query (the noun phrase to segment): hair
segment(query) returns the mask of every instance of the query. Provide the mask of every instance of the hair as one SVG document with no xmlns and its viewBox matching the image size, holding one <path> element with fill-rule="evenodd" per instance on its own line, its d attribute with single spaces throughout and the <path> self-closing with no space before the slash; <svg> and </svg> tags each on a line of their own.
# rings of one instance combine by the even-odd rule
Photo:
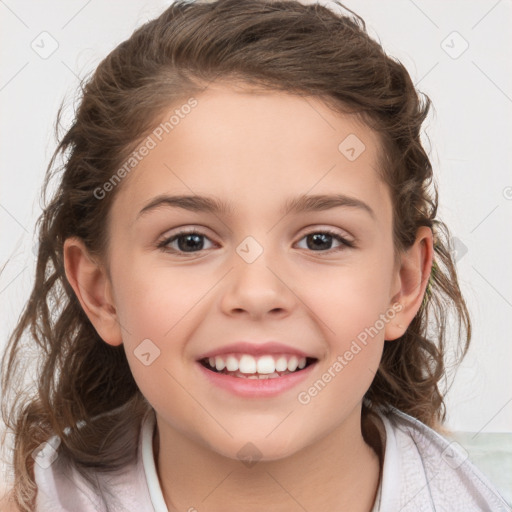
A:
<svg viewBox="0 0 512 512">
<path fill-rule="evenodd" d="M 305 4 L 292 0 L 225 0 L 197 2 L 177 0 L 155 19 L 144 24 L 113 50 L 81 84 L 81 97 L 71 125 L 58 144 L 48 166 L 42 191 L 43 211 L 37 221 L 38 249 L 34 286 L 2 357 L 2 413 L 7 429 L 13 433 L 14 498 L 22 511 L 32 510 L 36 494 L 31 453 L 53 434 L 61 438 L 60 452 L 70 457 L 86 478 L 86 470 L 112 471 L 135 459 L 136 448 L 128 435 L 150 407 L 138 388 L 129 368 L 123 346 L 111 346 L 102 340 L 87 317 L 64 274 L 63 243 L 70 236 L 80 237 L 92 255 L 107 262 L 109 210 L 122 182 L 100 200 L 94 192 L 103 186 L 149 133 L 168 106 L 201 91 L 215 80 L 321 99 L 336 112 L 355 115 L 378 134 L 381 142 L 379 172 L 390 191 L 393 208 L 393 237 L 397 255 L 413 245 L 419 226 L 429 226 L 434 234 L 434 262 L 421 307 L 401 338 L 385 343 L 380 366 L 365 396 L 363 415 L 380 407 L 395 407 L 434 428 L 441 428 L 446 413 L 441 384 L 446 372 L 447 334 L 453 317 L 457 332 L 458 362 L 466 355 L 471 335 L 470 317 L 459 287 L 447 226 L 437 218 L 438 195 L 430 162 L 420 140 L 421 127 L 430 110 L 430 99 L 417 91 L 405 67 L 368 35 L 364 20 L 335 0 L 331 8 L 314 3 Z M 32 395 L 23 380 L 28 351 L 38 360 Z M 54 179 L 59 184 L 48 201 L 48 190 Z M 56 122 L 57 137 L 63 107 L 61 103 Z M 64 157 L 62 166 L 54 165 L 58 156 Z"/>
</svg>

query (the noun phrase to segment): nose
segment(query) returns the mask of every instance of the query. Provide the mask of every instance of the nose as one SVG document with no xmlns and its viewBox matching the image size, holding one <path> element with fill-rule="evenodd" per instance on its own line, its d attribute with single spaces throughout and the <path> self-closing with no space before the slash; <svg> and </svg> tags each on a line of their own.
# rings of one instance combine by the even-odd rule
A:
<svg viewBox="0 0 512 512">
<path fill-rule="evenodd" d="M 239 258 L 233 269 L 228 275 L 222 299 L 221 307 L 224 313 L 230 315 L 246 315 L 254 319 L 260 319 L 269 315 L 283 317 L 288 316 L 296 306 L 297 298 L 293 291 L 293 283 L 283 270 L 283 265 L 277 265 L 277 257 L 272 257 L 266 250 L 257 259 L 251 263 Z"/>
</svg>

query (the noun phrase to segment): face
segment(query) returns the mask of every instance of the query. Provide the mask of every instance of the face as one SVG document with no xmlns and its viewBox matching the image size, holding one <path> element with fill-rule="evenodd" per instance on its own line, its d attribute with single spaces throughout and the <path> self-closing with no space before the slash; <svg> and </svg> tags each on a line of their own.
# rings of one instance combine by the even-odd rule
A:
<svg viewBox="0 0 512 512">
<path fill-rule="evenodd" d="M 359 425 L 361 400 L 372 382 L 381 357 L 387 326 L 394 318 L 393 298 L 398 289 L 392 238 L 392 215 L 390 195 L 378 172 L 378 136 L 354 118 L 334 113 L 318 99 L 299 97 L 278 92 L 257 93 L 215 85 L 195 97 L 197 103 L 167 133 L 154 132 L 152 147 L 121 184 L 109 217 L 111 291 L 128 361 L 138 386 L 157 413 L 159 428 L 168 428 L 205 447 L 232 458 L 249 442 L 256 446 L 263 460 L 275 460 L 292 454 L 350 423 Z M 167 121 L 178 106 L 174 105 L 161 118 Z"/>
</svg>

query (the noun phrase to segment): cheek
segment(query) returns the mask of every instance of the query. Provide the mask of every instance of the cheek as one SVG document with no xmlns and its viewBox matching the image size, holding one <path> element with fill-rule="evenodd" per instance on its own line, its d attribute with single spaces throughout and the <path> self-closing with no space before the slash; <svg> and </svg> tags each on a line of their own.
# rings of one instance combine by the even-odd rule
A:
<svg viewBox="0 0 512 512">
<path fill-rule="evenodd" d="M 321 334 L 327 342 L 328 355 L 319 370 L 320 376 L 310 393 L 307 389 L 304 401 L 314 400 L 319 408 L 329 407 L 329 404 L 347 401 L 353 405 L 359 401 L 370 386 L 379 365 L 383 348 L 386 323 L 392 320 L 393 315 L 389 303 L 393 263 L 391 250 L 363 256 L 353 264 L 342 267 L 325 269 L 323 274 L 309 275 L 304 271 L 301 285 L 303 290 L 309 290 L 305 295 L 304 300 L 312 309 L 319 320 L 316 324 L 322 328 Z"/>
<path fill-rule="evenodd" d="M 111 275 L 115 284 L 115 299 L 117 316 L 122 329 L 123 344 L 133 376 L 142 392 L 153 404 L 168 401 L 169 394 L 178 398 L 184 394 L 178 383 L 186 381 L 187 358 L 185 341 L 192 335 L 198 324 L 197 313 L 203 311 L 206 293 L 215 283 L 215 276 L 209 271 L 209 277 L 201 272 L 195 272 L 159 266 L 139 258 L 135 257 L 119 261 Z M 173 404 L 179 408 L 179 400 L 173 400 Z"/>
<path fill-rule="evenodd" d="M 117 269 L 117 275 L 112 278 L 117 279 L 116 290 L 116 307 L 119 320 L 126 329 L 123 336 L 123 341 L 130 344 L 139 342 L 145 338 L 155 339 L 167 345 L 167 339 L 176 338 L 175 330 L 190 316 L 194 308 L 201 300 L 214 282 L 214 277 L 211 272 L 207 273 L 193 271 L 189 268 L 172 268 L 154 264 L 151 260 L 145 261 L 141 258 L 134 258 L 130 264 L 120 265 Z"/>
<path fill-rule="evenodd" d="M 338 424 L 362 399 L 372 383 L 381 359 L 384 342 L 384 320 L 388 303 L 388 290 L 380 274 L 380 279 L 371 271 L 357 273 L 352 269 L 348 272 L 339 272 L 332 280 L 326 281 L 321 294 L 317 293 L 312 299 L 319 306 L 314 310 L 320 320 L 317 325 L 321 326 L 328 353 L 326 358 L 322 360 L 314 379 L 298 391 L 297 400 L 303 408 L 307 418 L 318 417 L 328 418 L 332 425 Z"/>
<path fill-rule="evenodd" d="M 185 283 L 181 283 L 177 272 L 174 280 L 162 279 L 163 272 L 154 269 L 144 273 L 138 268 L 120 275 L 121 279 L 118 289 L 117 311 L 120 323 L 123 327 L 123 345 L 132 374 L 139 389 L 148 401 L 156 410 L 166 414 L 167 421 L 178 429 L 186 429 L 186 418 L 190 417 L 199 423 L 205 412 L 189 397 L 183 386 L 187 381 L 187 366 L 184 359 L 184 343 L 194 326 L 193 306 L 205 292 L 194 287 L 192 281 L 188 279 L 189 286 L 197 291 L 189 294 L 183 292 Z M 131 277 L 122 281 L 122 275 Z"/>
<path fill-rule="evenodd" d="M 301 297 L 319 320 L 318 324 L 322 326 L 326 339 L 337 340 L 336 345 L 341 349 L 352 339 L 356 338 L 358 334 L 375 325 L 381 314 L 385 314 L 390 305 L 390 292 L 392 273 L 392 263 L 378 259 L 370 263 L 362 261 L 356 265 L 350 265 L 336 268 L 332 266 L 310 274 L 306 271 L 302 273 L 296 289 L 301 290 Z M 378 322 L 377 329 L 382 330 L 382 322 Z"/>
</svg>

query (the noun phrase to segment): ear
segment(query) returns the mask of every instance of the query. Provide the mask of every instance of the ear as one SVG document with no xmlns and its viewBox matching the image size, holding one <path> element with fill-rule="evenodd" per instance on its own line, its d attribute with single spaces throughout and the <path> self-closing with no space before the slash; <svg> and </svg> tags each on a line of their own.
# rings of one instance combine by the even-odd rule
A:
<svg viewBox="0 0 512 512">
<path fill-rule="evenodd" d="M 120 325 L 118 321 L 112 293 L 112 286 L 105 268 L 91 256 L 82 240 L 77 237 L 70 237 L 65 240 L 63 248 L 64 266 L 67 279 L 72 287 L 84 311 L 101 338 L 107 343 L 114 346 L 120 345 L 122 341 Z"/>
<path fill-rule="evenodd" d="M 423 226 L 418 229 L 415 242 L 411 247 L 401 254 L 400 266 L 397 272 L 396 280 L 398 289 L 392 298 L 393 308 L 397 313 L 392 321 L 386 324 L 385 335 L 385 340 L 394 340 L 402 336 L 420 308 L 430 276 L 433 260 L 433 236 L 431 228 Z M 402 306 L 396 307 L 397 303 Z"/>
</svg>

